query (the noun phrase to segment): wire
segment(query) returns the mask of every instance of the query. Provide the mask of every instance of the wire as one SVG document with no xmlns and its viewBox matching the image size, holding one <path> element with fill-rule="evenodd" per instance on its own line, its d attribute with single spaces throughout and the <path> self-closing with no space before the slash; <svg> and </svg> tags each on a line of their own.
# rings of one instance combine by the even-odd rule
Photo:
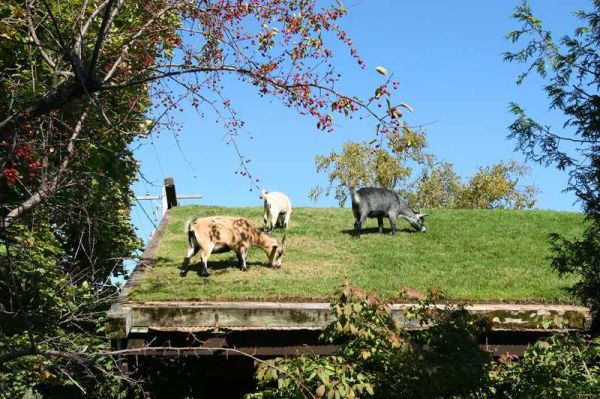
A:
<svg viewBox="0 0 600 399">
<path fill-rule="evenodd" d="M 155 230 L 157 227 L 157 225 L 146 211 L 145 209 L 138 199 L 136 198 L 135 200 L 142 210 L 144 214 L 145 214 L 147 218 L 153 226 Z"/>
</svg>

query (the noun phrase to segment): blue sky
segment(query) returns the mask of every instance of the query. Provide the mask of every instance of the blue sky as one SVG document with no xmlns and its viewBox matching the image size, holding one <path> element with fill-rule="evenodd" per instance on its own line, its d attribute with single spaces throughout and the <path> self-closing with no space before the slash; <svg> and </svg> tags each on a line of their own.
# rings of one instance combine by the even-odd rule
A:
<svg viewBox="0 0 600 399">
<path fill-rule="evenodd" d="M 506 139 L 512 118 L 508 111 L 509 101 L 519 102 L 534 117 L 546 123 L 561 123 L 560 116 L 547 111 L 547 102 L 538 79 L 530 79 L 519 87 L 514 83 L 523 66 L 504 62 L 501 54 L 512 46 L 503 36 L 519 26 L 510 16 L 518 1 L 459 1 L 347 0 L 345 4 L 350 14 L 341 21 L 368 67 L 362 71 L 350 57 L 345 47 L 337 46 L 335 64 L 343 79 L 340 87 L 349 94 L 367 97 L 383 79 L 374 69 L 378 65 L 385 66 L 401 84 L 394 98 L 409 103 L 415 110 L 407 119 L 413 125 L 425 124 L 430 150 L 441 160 L 453 163 L 460 176 L 471 176 L 480 166 L 510 159 L 524 161 L 522 154 L 514 152 L 514 143 Z M 295 206 L 336 206 L 335 199 L 326 197 L 315 203 L 306 196 L 312 186 L 326 184 L 326 176 L 315 172 L 314 156 L 339 149 L 345 141 L 371 140 L 374 136 L 373 121 L 337 120 L 337 128 L 332 134 L 316 130 L 314 121 L 256 94 L 255 88 L 232 80 L 224 90 L 239 112 L 240 118 L 246 121 L 246 132 L 237 139 L 242 154 L 251 160 L 250 168 L 266 189 L 286 192 Z M 261 205 L 257 190 L 249 191 L 249 182 L 235 173 L 239 161 L 233 149 L 224 143 L 224 129 L 211 117 L 202 119 L 189 107 L 177 116 L 184 129 L 179 134 L 180 150 L 172 134 L 166 132 L 143 143 L 134 153 L 142 165 L 142 173 L 152 184 L 141 181 L 134 185 L 135 194 L 159 194 L 163 177 L 174 176 L 178 194 L 202 194 L 204 199 L 195 203 L 240 206 Z M 526 182 L 539 186 L 538 209 L 579 210 L 572 195 L 563 193 L 568 177 L 554 169 L 532 165 L 532 172 Z M 570 12 L 587 6 L 587 1 L 531 0 L 533 11 L 558 36 L 571 31 L 576 21 Z M 137 206 L 133 213 L 133 222 L 144 230 L 152 228 L 142 210 Z M 145 203 L 146 212 L 151 213 L 155 204 Z"/>
</svg>

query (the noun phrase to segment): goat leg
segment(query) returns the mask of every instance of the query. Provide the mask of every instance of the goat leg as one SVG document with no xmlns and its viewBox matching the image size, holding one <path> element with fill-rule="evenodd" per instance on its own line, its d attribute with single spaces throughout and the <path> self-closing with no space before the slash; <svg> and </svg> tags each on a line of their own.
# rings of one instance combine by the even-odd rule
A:
<svg viewBox="0 0 600 399">
<path fill-rule="evenodd" d="M 247 249 L 241 247 L 238 253 L 238 259 L 241 260 L 241 270 L 243 271 L 247 271 L 246 257 L 247 255 Z"/>
<path fill-rule="evenodd" d="M 189 268 L 190 258 L 185 256 L 181 267 L 182 271 L 180 272 L 180 276 L 184 278 L 187 274 Z"/>
<path fill-rule="evenodd" d="M 378 224 L 378 231 L 381 235 L 383 232 L 383 227 L 384 221 L 383 223 L 383 218 L 384 217 L 380 216 L 378 218 L 377 216 Z"/>
<path fill-rule="evenodd" d="M 360 216 L 359 218 L 356 219 L 354 226 L 354 235 L 356 238 L 360 238 L 360 233 L 362 225 L 362 221 Z"/>
<path fill-rule="evenodd" d="M 207 263 L 210 253 L 203 252 L 202 255 L 202 264 L 201 275 L 204 277 L 208 277 L 209 275 L 209 273 L 207 267 Z"/>
<path fill-rule="evenodd" d="M 391 234 L 394 235 L 396 234 L 396 230 L 397 218 L 395 215 L 390 215 L 389 218 L 391 229 L 392 230 Z"/>
<path fill-rule="evenodd" d="M 179 272 L 181 277 L 185 277 L 189 269 L 189 266 L 191 258 L 197 253 L 199 248 L 195 246 L 190 246 L 188 249 L 186 256 L 185 256 L 181 267 L 183 271 Z"/>
<path fill-rule="evenodd" d="M 245 264 L 243 256 L 241 252 L 242 251 L 240 251 L 236 252 L 236 253 L 238 261 L 238 269 L 239 267 L 242 271 L 244 268 L 244 264 Z"/>
</svg>

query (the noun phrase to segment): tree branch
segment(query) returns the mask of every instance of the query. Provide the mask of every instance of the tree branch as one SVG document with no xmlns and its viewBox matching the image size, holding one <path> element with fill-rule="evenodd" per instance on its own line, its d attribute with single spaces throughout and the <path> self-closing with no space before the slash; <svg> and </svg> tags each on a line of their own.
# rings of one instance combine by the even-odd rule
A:
<svg viewBox="0 0 600 399">
<path fill-rule="evenodd" d="M 107 5 L 105 11 L 102 21 L 93 52 L 87 65 L 86 75 L 86 80 L 93 79 L 101 49 L 102 49 L 108 30 L 114 18 L 119 11 L 122 5 L 124 0 L 119 0 L 114 10 L 112 10 L 113 4 L 115 0 L 109 0 Z"/>
<path fill-rule="evenodd" d="M 122 62 L 130 47 L 130 44 L 141 36 L 146 29 L 158 19 L 159 19 L 168 11 L 172 9 L 171 7 L 165 7 L 160 11 L 152 18 L 147 21 L 123 46 L 122 50 L 118 58 L 113 65 L 102 81 L 104 83 L 110 80 L 116 71 L 118 67 Z"/>
<path fill-rule="evenodd" d="M 9 212 L 3 221 L 3 229 L 5 230 L 12 222 L 16 218 L 28 212 L 43 201 L 49 196 L 59 190 L 61 181 L 63 174 L 67 169 L 75 154 L 75 143 L 78 138 L 90 111 L 91 105 L 88 105 L 81 115 L 79 120 L 76 125 L 69 140 L 67 147 L 67 153 L 58 168 L 52 180 L 43 188 L 38 189 L 33 195 Z"/>
<path fill-rule="evenodd" d="M 81 59 L 82 53 L 82 44 L 83 38 L 86 34 L 93 21 L 100 13 L 108 3 L 110 0 L 106 0 L 99 5 L 92 13 L 85 23 L 82 27 L 75 41 L 74 50 L 75 54 Z"/>
<path fill-rule="evenodd" d="M 27 20 L 31 39 L 36 45 L 42 56 L 50 66 L 54 69 L 56 69 L 56 63 L 51 58 L 45 51 L 40 42 L 37 36 L 33 22 L 31 10 L 30 0 L 26 0 L 25 4 L 27 12 Z"/>
</svg>

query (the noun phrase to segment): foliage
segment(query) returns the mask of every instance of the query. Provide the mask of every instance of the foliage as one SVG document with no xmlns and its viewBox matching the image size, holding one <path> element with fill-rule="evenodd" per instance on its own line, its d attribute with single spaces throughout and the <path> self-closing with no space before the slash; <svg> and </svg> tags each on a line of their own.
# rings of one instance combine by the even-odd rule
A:
<svg viewBox="0 0 600 399">
<path fill-rule="evenodd" d="M 231 100 L 224 95 L 221 78 L 231 75 L 256 87 L 260 96 L 270 95 L 280 100 L 283 105 L 315 118 L 319 129 L 332 131 L 334 114 L 347 115 L 363 112 L 376 120 L 381 139 L 396 143 L 403 128 L 400 108 L 411 108 L 405 104 L 391 105 L 391 91 L 398 86 L 390 77 L 376 88 L 374 97 L 365 101 L 337 91 L 334 87 L 340 78 L 333 66 L 333 52 L 326 44 L 336 38 L 349 48 L 351 56 L 362 69 L 365 64 L 338 22 L 347 12 L 341 2 L 292 1 L 272 0 L 245 2 L 217 1 L 213 3 L 177 1 L 134 1 L 112 0 L 92 5 L 83 1 L 70 2 L 68 6 L 49 5 L 43 0 L 24 3 L 11 1 L 0 12 L 6 22 L 2 37 L 11 38 L 5 45 L 6 53 L 17 50 L 23 54 L 24 60 L 5 58 L 2 119 L 0 123 L 5 139 L 12 137 L 17 145 L 7 146 L 13 162 L 29 149 L 29 135 L 39 136 L 37 119 L 50 113 L 62 117 L 66 105 L 77 104 L 72 113 L 79 116 L 90 98 L 96 107 L 116 97 L 117 101 L 126 93 L 135 93 L 124 105 L 141 131 L 156 130 L 162 126 L 173 127 L 168 116 L 170 111 L 182 109 L 185 99 L 203 115 L 211 111 L 225 124 L 230 142 L 243 124 L 237 117 Z M 28 176 L 31 167 L 40 169 L 40 153 L 30 152 L 33 162 L 2 164 L 2 178 L 5 184 L 18 187 Z M 155 109 L 151 120 L 146 114 L 148 89 L 152 95 Z M 120 126 L 111 119 L 112 107 L 105 107 L 105 123 Z M 386 99 L 387 106 L 381 114 L 376 111 L 375 102 Z M 35 75 L 42 71 L 52 79 L 40 79 Z M 40 196 L 47 196 L 54 190 L 39 190 Z M 385 68 L 378 68 L 380 74 L 387 75 Z"/>
<path fill-rule="evenodd" d="M 600 394 L 600 341 L 582 335 L 562 333 L 541 339 L 525 350 L 521 359 L 506 354 L 495 360 L 479 348 L 476 337 L 488 328 L 467 313 L 462 307 L 444 301 L 441 291 L 431 290 L 425 298 L 415 290 L 405 289 L 418 304 L 403 312 L 404 320 L 411 321 L 414 331 L 409 332 L 398 327 L 391 317 L 391 311 L 372 294 L 367 295 L 345 283 L 340 301 L 331 305 L 336 318 L 325 330 L 322 336 L 324 341 L 337 343 L 339 348 L 333 357 L 304 355 L 288 359 L 278 359 L 261 362 L 257 368 L 258 392 L 246 396 L 252 399 L 275 398 L 361 398 L 366 397 L 389 398 L 517 399 L 534 398 L 568 398 L 595 397 Z"/>
<path fill-rule="evenodd" d="M 3 305 L 3 311 L 0 317 L 0 388 L 6 397 L 20 397 L 26 394 L 49 396 L 76 395 L 81 392 L 86 393 L 88 397 L 121 397 L 124 393 L 120 377 L 114 374 L 115 362 L 111 357 L 88 358 L 86 354 L 105 349 L 108 343 L 103 334 L 103 313 L 107 310 L 108 300 L 115 291 L 102 287 L 97 287 L 82 278 L 83 282 L 75 281 L 76 276 L 69 272 L 69 263 L 65 262 L 66 253 L 48 225 L 40 221 L 33 232 L 16 224 L 12 226 L 11 236 L 18 237 L 0 249 L 0 300 Z"/>
<path fill-rule="evenodd" d="M 361 398 L 374 396 L 380 398 L 435 398 L 465 395 L 478 389 L 487 382 L 487 372 L 490 356 L 479 348 L 476 338 L 483 330 L 462 307 L 453 305 L 435 306 L 444 299 L 441 291 L 431 291 L 428 296 L 404 312 L 403 316 L 417 326 L 429 326 L 424 329 L 419 329 L 410 334 L 391 318 L 391 309 L 379 301 L 374 294 L 367 295 L 359 290 L 349 287 L 346 281 L 339 301 L 331 306 L 336 318 L 324 331 L 322 340 L 340 344 L 335 356 L 321 357 L 310 355 L 301 355 L 293 359 L 276 359 L 260 364 L 256 373 L 260 392 L 247 397 L 252 398 Z"/>
<path fill-rule="evenodd" d="M 441 163 L 422 170 L 420 175 L 412 185 L 411 189 L 406 190 L 401 194 L 412 204 L 418 204 L 422 207 L 428 209 L 445 208 L 456 209 L 457 198 L 465 188 L 460 177 L 454 170 L 452 164 L 445 162 Z"/>
<path fill-rule="evenodd" d="M 517 146 L 528 158 L 547 166 L 553 165 L 569 174 L 570 179 L 566 190 L 573 192 L 581 202 L 588 218 L 592 223 L 582 237 L 574 240 L 556 235 L 552 239 L 554 254 L 553 265 L 562 274 L 574 274 L 582 278 L 570 291 L 597 313 L 600 309 L 600 282 L 597 277 L 600 273 L 600 249 L 598 238 L 600 219 L 600 91 L 600 0 L 591 0 L 588 10 L 574 12 L 581 25 L 575 27 L 572 34 L 566 35 L 556 41 L 552 35 L 534 15 L 526 0 L 515 10 L 514 17 L 523 27 L 508 34 L 508 39 L 515 43 L 525 41 L 525 45 L 518 51 L 505 53 L 505 60 L 527 64 L 527 70 L 517 78 L 520 85 L 531 72 L 537 73 L 545 82 L 544 89 L 549 101 L 549 109 L 564 116 L 564 123 L 559 126 L 548 126 L 538 122 L 527 114 L 524 108 L 517 104 L 511 104 L 511 109 L 517 118 L 510 126 L 510 137 L 516 140 Z"/>
<path fill-rule="evenodd" d="M 519 189 L 518 185 L 520 177 L 528 173 L 528 168 L 513 161 L 506 163 L 501 161 L 497 164 L 489 167 L 480 167 L 477 173 L 469 179 L 463 190 L 459 194 L 456 202 L 457 208 L 482 209 L 504 208 L 507 209 L 529 209 L 534 207 L 537 190 L 534 186 L 529 186 Z"/>
<path fill-rule="evenodd" d="M 3 126 L 0 130 L 0 193 L 1 201 L 0 244 L 2 285 L 1 306 L 5 312 L 0 319 L 0 355 L 5 361 L 0 374 L 0 390 L 10 397 L 18 397 L 24 394 L 48 396 L 69 396 L 85 394 L 90 397 L 118 397 L 124 394 L 127 377 L 118 375 L 114 358 L 95 355 L 110 346 L 103 329 L 103 317 L 117 289 L 107 283 L 112 276 L 124 274 L 123 260 L 141 246 L 129 221 L 131 202 L 130 183 L 135 179 L 137 166 L 128 147 L 141 133 L 138 122 L 150 103 L 147 88 L 133 87 L 111 95 L 89 93 L 66 105 L 55 99 L 46 110 L 17 117 L 18 110 L 60 91 L 73 74 L 67 71 L 68 60 L 54 56 L 59 47 L 43 49 L 55 40 L 66 40 L 67 31 L 56 32 L 54 24 L 35 23 L 36 18 L 77 21 L 93 11 L 93 6 L 86 2 L 72 2 L 68 4 L 8 1 L 0 6 L 3 30 L 0 45 L 0 113 Z M 141 23 L 143 17 L 132 8 L 124 11 L 119 23 L 122 28 Z M 139 44 L 130 46 L 130 50 L 137 58 L 150 42 L 141 40 Z M 82 49 L 91 51 L 94 43 L 86 42 Z M 100 26 L 90 26 L 90 33 L 97 33 Z M 114 32 L 115 39 L 125 34 Z"/>
<path fill-rule="evenodd" d="M 424 134 L 406 128 L 403 139 L 405 143 L 389 150 L 382 148 L 380 144 L 347 142 L 343 146 L 341 154 L 334 151 L 325 156 L 319 155 L 315 157 L 317 172 L 327 172 L 329 184 L 326 188 L 316 187 L 311 190 L 309 197 L 315 200 L 322 194 L 328 195 L 335 186 L 335 197 L 342 207 L 349 196 L 349 189 L 372 186 L 394 189 L 411 176 L 411 169 L 407 162 L 412 161 L 422 165 L 431 157 L 423 151 L 427 148 Z"/>
<path fill-rule="evenodd" d="M 507 358 L 495 366 L 494 370 L 490 373 L 493 381 L 485 392 L 484 397 L 509 399 L 536 398 L 546 398 L 551 399 L 596 397 L 600 396 L 600 342 L 589 342 L 585 337 L 566 334 L 557 334 L 547 339 L 540 340 L 527 350 L 522 358 L 517 360 Z"/>
<path fill-rule="evenodd" d="M 594 222 L 591 226 L 587 228 L 580 240 L 570 240 L 557 233 L 552 233 L 550 242 L 553 255 L 552 260 L 552 267 L 562 275 L 574 275 L 581 277 L 567 290 L 572 294 L 581 300 L 597 313 L 600 308 L 600 296 L 598 292 L 600 288 L 600 274 L 598 270 L 600 261 L 600 224 Z"/>
<path fill-rule="evenodd" d="M 527 167 L 514 161 L 506 162 L 502 161 L 494 165 L 480 168 L 467 182 L 463 183 L 450 164 L 445 162 L 423 170 L 419 178 L 413 184 L 413 190 L 407 190 L 404 194 L 409 201 L 425 208 L 482 209 L 530 209 L 535 207 L 537 190 L 536 186 L 519 187 L 519 178 L 529 173 Z"/>
<path fill-rule="evenodd" d="M 373 294 L 366 295 L 359 290 L 349 287 L 346 281 L 339 301 L 331 305 L 336 319 L 327 326 L 322 335 L 323 341 L 338 344 L 338 349 L 333 356 L 302 355 L 287 359 L 282 358 L 261 362 L 256 369 L 258 392 L 245 396 L 250 399 L 280 398 L 403 398 L 506 399 L 545 398 L 553 399 L 566 398 L 595 397 L 600 394 L 600 340 L 593 341 L 582 335 L 563 333 L 539 340 L 526 350 L 520 359 L 506 354 L 495 360 L 477 344 L 477 337 L 487 329 L 486 325 L 467 313 L 464 308 L 444 301 L 442 292 L 431 289 L 426 297 L 411 288 L 405 290 L 417 304 L 402 312 L 402 318 L 412 323 L 413 331 L 402 330 L 391 317 L 391 310 Z"/>
<path fill-rule="evenodd" d="M 379 144 L 375 145 L 364 143 L 346 142 L 343 146 L 341 153 L 333 151 L 327 156 L 319 155 L 315 157 L 317 172 L 327 172 L 329 185 L 325 188 L 316 187 L 311 190 L 309 197 L 315 200 L 321 195 L 329 195 L 334 188 L 336 198 L 341 206 L 345 204 L 351 188 L 375 186 L 398 191 L 411 204 L 424 208 L 481 209 L 530 209 L 535 206 L 537 190 L 534 186 L 519 187 L 519 179 L 528 173 L 528 168 L 514 161 L 506 162 L 502 161 L 492 166 L 481 167 L 465 184 L 454 170 L 452 164 L 444 162 L 435 165 L 433 155 L 424 152 L 427 146 L 423 133 L 411 131 L 411 137 L 406 147 L 399 146 L 397 151 L 382 148 Z M 421 168 L 421 173 L 414 181 L 410 181 L 412 173 L 411 163 Z"/>
</svg>

